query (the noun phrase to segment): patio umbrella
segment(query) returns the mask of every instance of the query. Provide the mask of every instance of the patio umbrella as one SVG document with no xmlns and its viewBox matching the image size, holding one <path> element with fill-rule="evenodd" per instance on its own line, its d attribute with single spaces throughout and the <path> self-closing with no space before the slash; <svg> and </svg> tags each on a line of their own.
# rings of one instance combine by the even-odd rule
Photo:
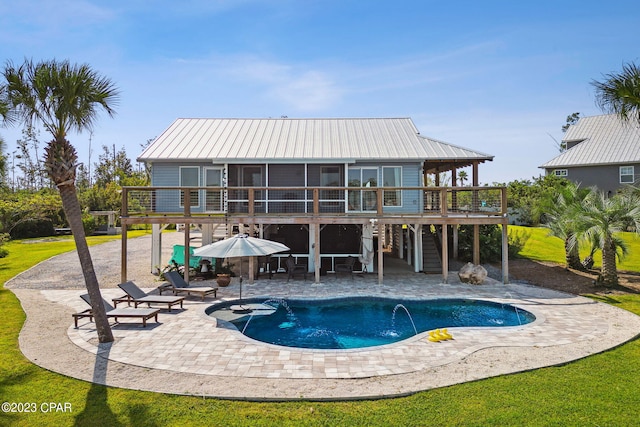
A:
<svg viewBox="0 0 640 427">
<path fill-rule="evenodd" d="M 362 240 L 361 244 L 362 248 L 362 253 L 359 257 L 359 261 L 364 265 L 364 271 L 367 271 L 367 266 L 372 263 L 374 255 L 373 240 L 373 222 L 369 221 L 371 222 L 363 224 L 362 235 Z"/>
<path fill-rule="evenodd" d="M 269 240 L 251 237 L 246 234 L 237 234 L 235 236 L 197 248 L 192 252 L 196 256 L 219 258 L 225 258 L 251 256 L 264 256 L 279 252 L 290 250 L 290 248 L 281 243 Z M 240 265 L 240 301 L 242 298 L 242 262 Z"/>
</svg>

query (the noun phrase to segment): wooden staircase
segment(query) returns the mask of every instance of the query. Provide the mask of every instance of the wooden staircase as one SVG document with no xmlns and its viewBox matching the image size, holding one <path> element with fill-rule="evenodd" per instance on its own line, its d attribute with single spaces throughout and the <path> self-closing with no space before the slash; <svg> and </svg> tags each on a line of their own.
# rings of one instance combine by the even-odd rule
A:
<svg viewBox="0 0 640 427">
<path fill-rule="evenodd" d="M 422 232 L 423 263 L 423 272 L 429 274 L 438 274 L 442 272 L 441 254 L 437 242 L 437 235 L 428 230 Z"/>
</svg>

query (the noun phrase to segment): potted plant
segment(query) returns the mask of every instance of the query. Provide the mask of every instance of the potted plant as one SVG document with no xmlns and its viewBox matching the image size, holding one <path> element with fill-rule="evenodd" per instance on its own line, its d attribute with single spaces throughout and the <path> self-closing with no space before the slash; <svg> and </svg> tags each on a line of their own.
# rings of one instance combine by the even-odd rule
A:
<svg viewBox="0 0 640 427">
<path fill-rule="evenodd" d="M 215 271 L 217 284 L 221 287 L 225 287 L 229 285 L 231 277 L 235 276 L 232 270 L 233 264 L 228 263 L 224 264 L 221 262 L 216 262 Z"/>
</svg>

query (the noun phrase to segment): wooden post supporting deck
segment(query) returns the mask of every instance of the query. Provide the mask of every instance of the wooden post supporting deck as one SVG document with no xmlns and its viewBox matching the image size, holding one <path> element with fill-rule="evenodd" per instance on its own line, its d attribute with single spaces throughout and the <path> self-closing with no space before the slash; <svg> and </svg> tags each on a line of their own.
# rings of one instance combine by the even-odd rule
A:
<svg viewBox="0 0 640 427">
<path fill-rule="evenodd" d="M 508 249 L 508 220 L 506 217 L 502 225 L 502 276 L 504 285 L 509 283 L 509 277 L 508 256 L 509 258 Z"/>
<path fill-rule="evenodd" d="M 479 226 L 478 224 L 474 224 L 473 233 L 473 264 L 478 265 L 480 264 L 480 231 Z"/>
<path fill-rule="evenodd" d="M 122 235 L 121 236 L 121 283 L 125 283 L 127 280 L 127 225 L 124 221 L 121 224 Z"/>
<path fill-rule="evenodd" d="M 128 207 L 127 201 L 128 193 L 126 187 L 122 192 L 122 200 L 121 227 L 121 233 L 122 231 L 121 240 L 121 283 L 127 282 L 127 224 L 122 218 L 127 217 L 128 215 L 127 207 Z"/>
<path fill-rule="evenodd" d="M 310 224 L 313 229 L 314 239 L 314 269 L 315 283 L 320 283 L 320 269 L 321 265 L 320 250 L 320 224 Z"/>
<path fill-rule="evenodd" d="M 378 243 L 377 247 L 378 255 L 378 284 L 383 284 L 383 259 L 384 261 L 383 245 L 385 229 L 385 225 L 378 223 Z"/>
<path fill-rule="evenodd" d="M 449 259 L 448 252 L 448 225 L 443 223 L 442 228 L 442 265 L 443 283 L 448 283 L 448 257 Z"/>
</svg>

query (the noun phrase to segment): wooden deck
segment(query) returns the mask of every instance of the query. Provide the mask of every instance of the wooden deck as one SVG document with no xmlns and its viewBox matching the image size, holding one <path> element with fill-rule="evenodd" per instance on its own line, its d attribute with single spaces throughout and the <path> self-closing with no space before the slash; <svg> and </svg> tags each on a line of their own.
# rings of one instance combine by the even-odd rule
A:
<svg viewBox="0 0 640 427">
<path fill-rule="evenodd" d="M 485 224 L 502 225 L 503 272 L 505 284 L 508 276 L 507 254 L 508 250 L 507 226 L 508 222 L 506 188 L 500 187 L 274 187 L 123 187 L 122 200 L 123 269 L 122 276 L 126 280 L 126 229 L 131 224 L 185 224 L 185 246 L 189 241 L 189 226 L 193 224 L 242 224 L 250 226 L 277 224 L 295 224 L 308 225 L 310 234 L 314 242 L 320 242 L 320 226 L 328 224 L 363 224 L 371 221 L 381 225 L 398 226 L 409 225 L 417 232 L 423 226 L 432 225 L 441 226 L 443 242 L 448 240 L 449 226 L 474 225 L 474 263 L 479 264 L 479 226 Z M 442 265 L 443 279 L 446 283 L 448 271 L 448 260 L 447 245 L 442 246 Z M 320 251 L 314 251 L 315 278 L 317 283 L 320 278 Z M 378 264 L 383 265 L 382 239 L 378 239 Z M 383 279 L 383 268 L 378 269 L 380 283 Z"/>
</svg>

